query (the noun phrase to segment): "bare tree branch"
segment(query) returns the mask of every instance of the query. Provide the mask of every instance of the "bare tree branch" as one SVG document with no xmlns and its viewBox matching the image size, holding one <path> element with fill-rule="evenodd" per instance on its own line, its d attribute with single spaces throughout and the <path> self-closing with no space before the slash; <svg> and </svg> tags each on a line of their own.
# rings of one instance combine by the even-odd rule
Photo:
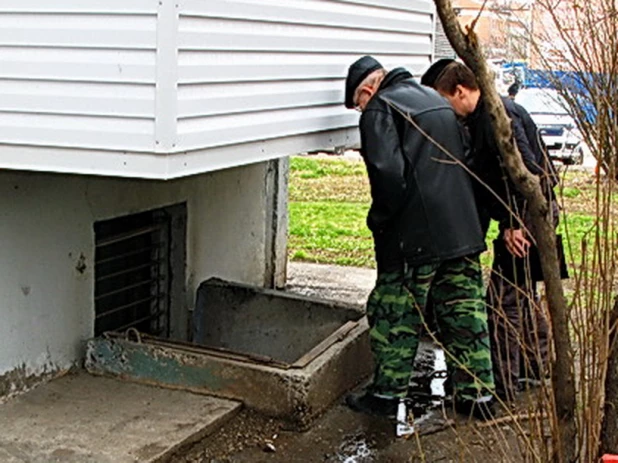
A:
<svg viewBox="0 0 618 463">
<path fill-rule="evenodd" d="M 528 201 L 532 218 L 533 232 L 536 239 L 546 286 L 547 297 L 551 318 L 555 355 L 555 359 L 551 369 L 556 420 L 551 420 L 555 427 L 553 435 L 558 437 L 558 442 L 554 442 L 555 460 L 569 463 L 577 461 L 577 429 L 574 412 L 576 403 L 572 347 L 569 334 L 569 322 L 567 304 L 560 276 L 554 229 L 550 217 L 548 204 L 541 190 L 539 179 L 526 169 L 513 139 L 510 123 L 502 103 L 495 89 L 493 80 L 481 51 L 476 34 L 470 29 L 464 34 L 459 25 L 450 0 L 434 0 L 446 34 L 453 48 L 466 64 L 475 74 L 482 92 L 482 96 L 490 114 L 495 135 L 503 157 L 504 163 L 509 175 L 518 189 Z"/>
</svg>

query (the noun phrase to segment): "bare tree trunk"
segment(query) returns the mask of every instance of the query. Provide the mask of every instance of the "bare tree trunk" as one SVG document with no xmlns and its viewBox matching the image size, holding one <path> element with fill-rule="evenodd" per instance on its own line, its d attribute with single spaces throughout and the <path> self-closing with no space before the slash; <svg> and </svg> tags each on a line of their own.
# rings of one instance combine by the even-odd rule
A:
<svg viewBox="0 0 618 463">
<path fill-rule="evenodd" d="M 567 303 L 560 276 L 558 255 L 556 249 L 555 234 L 548 204 L 541 190 L 539 179 L 528 171 L 524 165 L 512 135 L 511 126 L 477 41 L 473 23 L 465 34 L 460 28 L 450 0 L 434 0 L 440 18 L 449 41 L 457 53 L 474 73 L 478 81 L 486 105 L 490 114 L 498 145 L 503 155 L 506 168 L 517 189 L 524 195 L 530 208 L 533 228 L 532 232 L 536 239 L 543 271 L 550 314 L 555 352 L 555 359 L 552 368 L 552 384 L 557 422 L 554 436 L 559 436 L 559 441 L 554 443 L 554 461 L 571 463 L 577 461 L 577 430 L 574 413 L 576 404 L 572 346 L 569 333 Z"/>
<path fill-rule="evenodd" d="M 616 298 L 613 308 L 610 314 L 610 330 L 607 371 L 605 381 L 605 402 L 600 444 L 600 455 L 607 453 L 614 454 L 618 453 L 618 298 Z"/>
</svg>

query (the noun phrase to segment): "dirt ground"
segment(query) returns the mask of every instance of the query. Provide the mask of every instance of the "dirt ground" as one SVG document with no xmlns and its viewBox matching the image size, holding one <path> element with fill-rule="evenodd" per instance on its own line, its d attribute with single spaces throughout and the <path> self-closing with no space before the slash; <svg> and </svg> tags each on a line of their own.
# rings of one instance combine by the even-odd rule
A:
<svg viewBox="0 0 618 463">
<path fill-rule="evenodd" d="M 407 438 L 395 438 L 393 422 L 354 413 L 342 404 L 336 404 L 306 432 L 300 433 L 288 430 L 280 423 L 257 416 L 247 411 L 243 412 L 232 422 L 214 435 L 199 443 L 182 456 L 173 461 L 184 463 L 236 463 L 244 462 L 267 463 L 298 463 L 311 462 L 336 463 L 457 462 L 523 461 L 515 433 L 508 427 L 478 428 L 476 422 L 458 417 L 452 427 L 443 428 L 439 421 L 417 425 L 417 432 L 429 434 Z"/>
<path fill-rule="evenodd" d="M 459 462 L 524 461 L 521 436 L 528 432 L 522 429 L 517 434 L 508 422 L 486 427 L 476 420 L 437 408 L 421 416 L 415 423 L 416 434 L 407 439 L 395 437 L 395 426 L 393 422 L 353 412 L 346 406 L 341 398 L 304 433 L 287 428 L 285 423 L 244 410 L 220 430 L 174 457 L 172 461 L 182 463 L 231 463 L 244 462 L 267 463 L 338 463 Z M 289 270 L 289 290 L 303 294 L 355 303 L 362 305 L 373 284 L 376 271 L 368 269 L 353 269 L 321 265 L 291 263 Z M 424 354 L 422 348 L 417 357 L 417 365 Z M 426 352 L 428 344 L 424 343 Z"/>
</svg>

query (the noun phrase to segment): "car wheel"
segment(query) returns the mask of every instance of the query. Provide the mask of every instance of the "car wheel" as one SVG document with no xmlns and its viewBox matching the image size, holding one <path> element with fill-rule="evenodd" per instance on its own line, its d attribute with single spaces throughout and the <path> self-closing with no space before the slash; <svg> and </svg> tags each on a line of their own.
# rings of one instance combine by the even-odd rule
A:
<svg viewBox="0 0 618 463">
<path fill-rule="evenodd" d="M 582 149 L 580 147 L 573 158 L 573 163 L 579 165 L 583 164 L 584 158 L 584 154 Z"/>
</svg>

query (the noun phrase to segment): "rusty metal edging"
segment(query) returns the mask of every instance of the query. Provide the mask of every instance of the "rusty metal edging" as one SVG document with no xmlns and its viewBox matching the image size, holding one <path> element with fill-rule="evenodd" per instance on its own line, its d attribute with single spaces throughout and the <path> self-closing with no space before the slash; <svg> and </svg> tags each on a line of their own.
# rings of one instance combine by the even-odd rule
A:
<svg viewBox="0 0 618 463">
<path fill-rule="evenodd" d="M 329 348 L 333 345 L 342 341 L 348 336 L 350 332 L 358 326 L 358 321 L 348 321 L 334 332 L 293 363 L 291 364 L 277 360 L 271 357 L 234 351 L 223 348 L 201 346 L 186 342 L 180 341 L 169 341 L 153 336 L 140 333 L 134 329 L 129 329 L 125 334 L 114 332 L 108 332 L 104 333 L 104 337 L 108 339 L 120 339 L 131 342 L 142 343 L 155 346 L 180 350 L 186 352 L 209 355 L 215 357 L 248 363 L 260 363 L 286 370 L 304 368 Z M 132 334 L 134 340 L 130 339 Z"/>
<path fill-rule="evenodd" d="M 104 337 L 108 339 L 120 339 L 126 341 L 166 348 L 174 349 L 185 352 L 208 355 L 215 357 L 249 363 L 261 363 L 281 368 L 288 369 L 290 365 L 267 356 L 263 356 L 256 354 L 248 354 L 236 352 L 228 349 L 202 346 L 182 341 L 170 341 L 153 336 L 140 333 L 135 330 L 128 330 L 126 334 L 111 332 L 104 333 Z M 134 340 L 130 339 L 130 334 L 135 336 Z"/>
</svg>

